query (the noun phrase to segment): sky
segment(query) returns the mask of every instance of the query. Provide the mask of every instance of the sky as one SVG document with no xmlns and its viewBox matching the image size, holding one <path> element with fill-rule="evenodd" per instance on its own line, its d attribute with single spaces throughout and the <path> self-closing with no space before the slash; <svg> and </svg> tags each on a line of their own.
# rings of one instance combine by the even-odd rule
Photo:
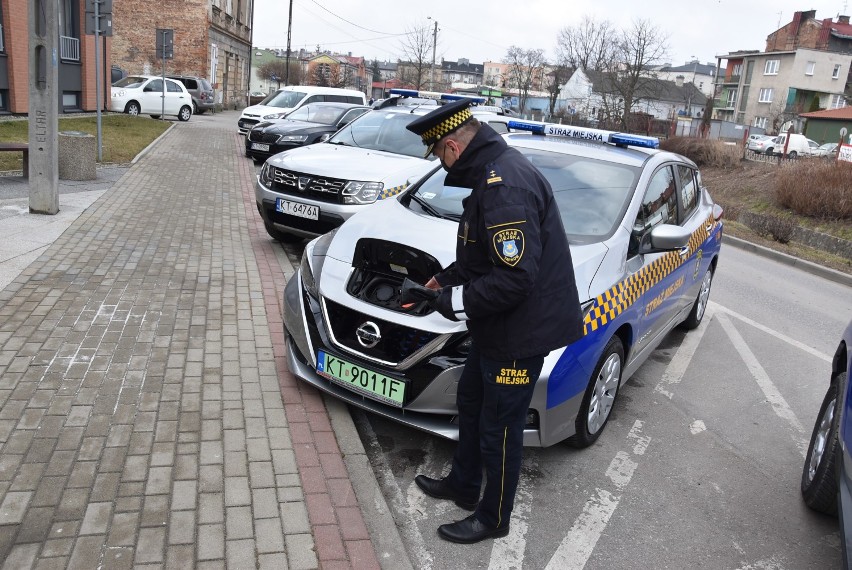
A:
<svg viewBox="0 0 852 570">
<path fill-rule="evenodd" d="M 402 44 L 406 30 L 421 26 L 434 30 L 434 22 L 438 23 L 436 61 L 466 58 L 472 63 L 503 60 L 510 45 L 526 49 L 542 49 L 551 62 L 555 57 L 559 30 L 579 23 L 586 14 L 597 21 L 608 20 L 618 29 L 628 29 L 636 19 L 650 20 L 667 37 L 668 55 L 666 62 L 677 66 L 697 58 L 700 62 L 716 64 L 716 56 L 743 49 L 764 50 L 766 36 L 792 20 L 794 12 L 815 9 L 817 20 L 850 13 L 849 0 L 594 0 L 590 2 L 571 0 L 502 0 L 413 2 L 399 0 L 255 0 L 253 43 L 256 48 L 287 48 L 288 12 L 292 1 L 292 26 L 291 49 L 326 50 L 374 59 L 394 61 L 403 57 Z"/>
</svg>

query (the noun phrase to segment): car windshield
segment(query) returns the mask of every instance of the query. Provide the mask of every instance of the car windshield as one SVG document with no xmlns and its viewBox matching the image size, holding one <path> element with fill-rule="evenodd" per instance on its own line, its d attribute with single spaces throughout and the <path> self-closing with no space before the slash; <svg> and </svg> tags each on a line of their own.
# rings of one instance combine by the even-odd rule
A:
<svg viewBox="0 0 852 570">
<path fill-rule="evenodd" d="M 390 152 L 415 157 L 422 158 L 426 149 L 420 137 L 405 128 L 407 124 L 420 116 L 415 114 L 375 110 L 366 113 L 339 131 L 329 142 L 337 144 Z"/>
<path fill-rule="evenodd" d="M 594 243 L 607 238 L 619 223 L 629 202 L 640 173 L 640 169 L 616 163 L 542 150 L 517 147 L 538 169 L 551 185 L 569 241 L 574 244 Z M 415 204 L 426 204 L 424 209 L 442 217 L 459 220 L 463 210 L 462 200 L 469 195 L 470 189 L 444 186 L 445 170 L 439 169 L 426 179 L 414 193 Z M 418 208 L 422 206 L 409 203 L 409 207 Z"/>
<path fill-rule="evenodd" d="M 261 105 L 284 108 L 294 108 L 305 96 L 304 92 L 282 90 L 272 94 L 259 103 Z"/>
<path fill-rule="evenodd" d="M 303 121 L 328 125 L 332 125 L 336 123 L 344 112 L 349 109 L 323 104 L 316 103 L 302 106 L 286 116 L 288 120 L 294 120 Z"/>
<path fill-rule="evenodd" d="M 826 143 L 824 144 L 819 146 L 820 149 L 828 150 L 828 151 L 832 150 L 836 147 L 837 143 Z"/>
<path fill-rule="evenodd" d="M 123 88 L 139 88 L 146 80 L 146 78 L 137 76 L 128 76 L 114 83 L 113 86 Z"/>
</svg>

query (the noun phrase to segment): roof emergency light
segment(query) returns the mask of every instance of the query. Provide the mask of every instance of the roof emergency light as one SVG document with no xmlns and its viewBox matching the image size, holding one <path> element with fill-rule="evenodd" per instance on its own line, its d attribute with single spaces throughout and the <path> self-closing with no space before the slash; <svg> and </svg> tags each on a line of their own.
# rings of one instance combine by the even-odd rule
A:
<svg viewBox="0 0 852 570">
<path fill-rule="evenodd" d="M 608 142 L 620 146 L 634 146 L 648 148 L 659 148 L 659 138 L 625 133 L 620 133 L 606 130 L 558 124 L 529 121 L 510 120 L 507 124 L 508 128 L 512 129 L 529 131 L 536 134 L 567 137 L 599 142 Z"/>
<path fill-rule="evenodd" d="M 480 104 L 485 103 L 485 98 L 462 95 L 429 91 L 421 91 L 408 89 L 392 88 L 388 90 L 390 95 L 397 95 L 405 97 L 412 97 L 445 101 L 453 101 L 465 99 L 469 99 Z"/>
</svg>

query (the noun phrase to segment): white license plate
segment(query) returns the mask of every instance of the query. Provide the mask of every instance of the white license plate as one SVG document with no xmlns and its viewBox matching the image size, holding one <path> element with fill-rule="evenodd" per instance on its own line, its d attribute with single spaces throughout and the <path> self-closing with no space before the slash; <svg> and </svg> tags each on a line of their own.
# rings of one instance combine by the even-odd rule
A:
<svg viewBox="0 0 852 570">
<path fill-rule="evenodd" d="M 252 150 L 256 150 L 264 152 L 269 152 L 270 148 L 270 144 L 255 143 L 251 143 L 251 148 Z"/>
<path fill-rule="evenodd" d="M 318 220 L 320 211 L 318 206 L 289 201 L 278 198 L 276 201 L 276 211 L 285 214 L 314 220 Z"/>
</svg>

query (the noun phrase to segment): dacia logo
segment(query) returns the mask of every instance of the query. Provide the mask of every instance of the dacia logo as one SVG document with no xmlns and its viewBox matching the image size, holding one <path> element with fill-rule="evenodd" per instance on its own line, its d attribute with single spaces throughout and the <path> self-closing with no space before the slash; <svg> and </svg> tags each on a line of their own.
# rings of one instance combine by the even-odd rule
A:
<svg viewBox="0 0 852 570">
<path fill-rule="evenodd" d="M 308 186 L 310 184 L 311 178 L 309 177 L 304 176 L 300 176 L 298 179 L 298 189 L 301 191 L 305 191 L 305 190 Z"/>
</svg>

